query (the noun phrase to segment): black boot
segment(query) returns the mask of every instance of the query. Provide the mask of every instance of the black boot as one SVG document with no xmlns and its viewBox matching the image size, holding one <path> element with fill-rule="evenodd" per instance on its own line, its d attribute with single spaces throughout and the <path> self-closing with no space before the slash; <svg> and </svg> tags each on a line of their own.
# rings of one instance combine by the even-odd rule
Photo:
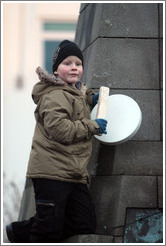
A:
<svg viewBox="0 0 166 246">
<path fill-rule="evenodd" d="M 9 240 L 11 243 L 15 243 L 16 242 L 15 239 L 13 231 L 12 224 L 10 224 L 6 226 L 6 230 L 7 236 Z"/>
<path fill-rule="evenodd" d="M 13 222 L 10 224 L 6 226 L 7 237 L 11 243 L 28 243 L 29 241 L 29 239 L 30 229 L 33 222 L 33 218 L 19 222 Z"/>
</svg>

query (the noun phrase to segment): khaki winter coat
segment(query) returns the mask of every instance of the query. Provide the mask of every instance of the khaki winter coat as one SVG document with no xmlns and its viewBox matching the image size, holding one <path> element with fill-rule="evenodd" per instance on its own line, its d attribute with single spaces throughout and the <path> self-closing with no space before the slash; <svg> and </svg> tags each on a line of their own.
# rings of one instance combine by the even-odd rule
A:
<svg viewBox="0 0 166 246">
<path fill-rule="evenodd" d="M 88 174 L 86 168 L 90 158 L 92 149 L 92 136 L 99 133 L 99 127 L 97 123 L 90 119 L 90 106 L 92 106 L 92 96 L 94 93 L 89 89 L 85 90 L 82 86 L 81 90 L 60 81 L 56 81 L 54 77 L 44 70 L 38 67 L 37 72 L 41 81 L 34 86 L 32 94 L 32 98 L 37 106 L 35 112 L 36 125 L 35 129 L 27 172 L 27 178 L 45 178 L 71 182 L 88 183 Z"/>
</svg>

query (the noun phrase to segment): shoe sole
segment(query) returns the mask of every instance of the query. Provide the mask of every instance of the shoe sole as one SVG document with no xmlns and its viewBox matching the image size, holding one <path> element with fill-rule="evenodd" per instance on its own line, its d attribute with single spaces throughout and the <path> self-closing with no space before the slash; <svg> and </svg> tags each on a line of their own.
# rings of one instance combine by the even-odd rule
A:
<svg viewBox="0 0 166 246">
<path fill-rule="evenodd" d="M 8 238 L 11 243 L 15 243 L 14 235 L 13 231 L 12 224 L 10 224 L 6 226 L 7 238 L 8 236 Z"/>
</svg>

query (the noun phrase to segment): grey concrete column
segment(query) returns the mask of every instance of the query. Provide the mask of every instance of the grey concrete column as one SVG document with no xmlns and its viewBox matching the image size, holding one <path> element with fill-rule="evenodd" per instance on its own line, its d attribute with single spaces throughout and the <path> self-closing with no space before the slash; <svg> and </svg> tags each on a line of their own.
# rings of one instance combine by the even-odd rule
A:
<svg viewBox="0 0 166 246">
<path fill-rule="evenodd" d="M 94 139 L 94 148 L 89 167 L 89 171 L 91 175 L 91 190 L 95 205 L 98 221 L 97 233 L 105 235 L 111 235 L 123 241 L 126 213 L 126 208 L 140 208 L 149 209 L 154 208 L 158 209 L 162 208 L 162 186 L 163 164 L 162 119 L 162 95 L 163 91 L 162 66 L 162 34 L 162 4 L 154 3 L 124 3 L 87 3 L 81 4 L 80 12 L 75 40 L 82 50 L 84 55 L 85 63 L 83 82 L 96 91 L 98 91 L 101 85 L 110 87 L 112 95 L 117 93 L 127 95 L 136 100 L 142 111 L 143 118 L 141 127 L 135 136 L 129 141 L 120 145 L 114 146 L 107 146 Z"/>
</svg>

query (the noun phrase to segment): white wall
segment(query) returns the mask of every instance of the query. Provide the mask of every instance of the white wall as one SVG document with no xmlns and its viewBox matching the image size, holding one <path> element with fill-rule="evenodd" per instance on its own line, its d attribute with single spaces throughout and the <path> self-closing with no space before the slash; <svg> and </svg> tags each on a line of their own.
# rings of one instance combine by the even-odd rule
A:
<svg viewBox="0 0 166 246">
<path fill-rule="evenodd" d="M 2 106 L 2 135 L 2 168 L 5 175 L 5 179 L 4 189 L 12 182 L 14 181 L 18 187 L 21 195 L 24 188 L 26 171 L 28 162 L 35 123 L 34 116 L 35 105 L 31 98 L 31 93 L 33 86 L 38 80 L 35 70 L 38 65 L 43 66 L 43 51 L 42 42 L 44 35 L 41 27 L 43 21 L 48 20 L 63 22 L 71 21 L 76 23 L 78 18 L 80 3 L 73 2 L 63 3 L 51 2 L 45 3 L 35 2 L 34 1 L 21 3 L 17 2 L 3 2 L 1 6 L 2 24 L 2 28 L 1 32 L 3 36 L 2 51 L 3 51 L 2 58 L 1 82 L 2 84 L 1 98 Z M 17 77 L 21 77 L 24 86 L 19 89 L 16 86 Z M 4 191 L 6 201 L 11 199 L 10 192 Z M 64 38 L 74 39 L 74 35 L 69 35 Z M 52 38 L 56 37 L 57 33 L 52 33 L 50 37 Z"/>
<path fill-rule="evenodd" d="M 11 2 L 9 3 L 3 3 L 3 76 L 2 80 L 3 86 L 3 148 L 3 167 L 7 176 L 14 178 L 25 179 L 26 170 L 34 127 L 34 113 L 35 106 L 31 98 L 32 87 L 38 80 L 35 70 L 38 65 L 43 66 L 43 53 L 42 46 L 43 34 L 41 26 L 44 20 L 49 20 L 62 22 L 70 21 L 77 22 L 79 12 L 80 4 L 71 2 L 69 3 L 25 3 Z M 16 88 L 16 81 L 19 75 L 23 80 L 24 87 L 21 89 Z M 57 35 L 56 33 L 52 33 L 52 38 Z M 69 38 L 74 38 L 70 36 Z"/>
</svg>

